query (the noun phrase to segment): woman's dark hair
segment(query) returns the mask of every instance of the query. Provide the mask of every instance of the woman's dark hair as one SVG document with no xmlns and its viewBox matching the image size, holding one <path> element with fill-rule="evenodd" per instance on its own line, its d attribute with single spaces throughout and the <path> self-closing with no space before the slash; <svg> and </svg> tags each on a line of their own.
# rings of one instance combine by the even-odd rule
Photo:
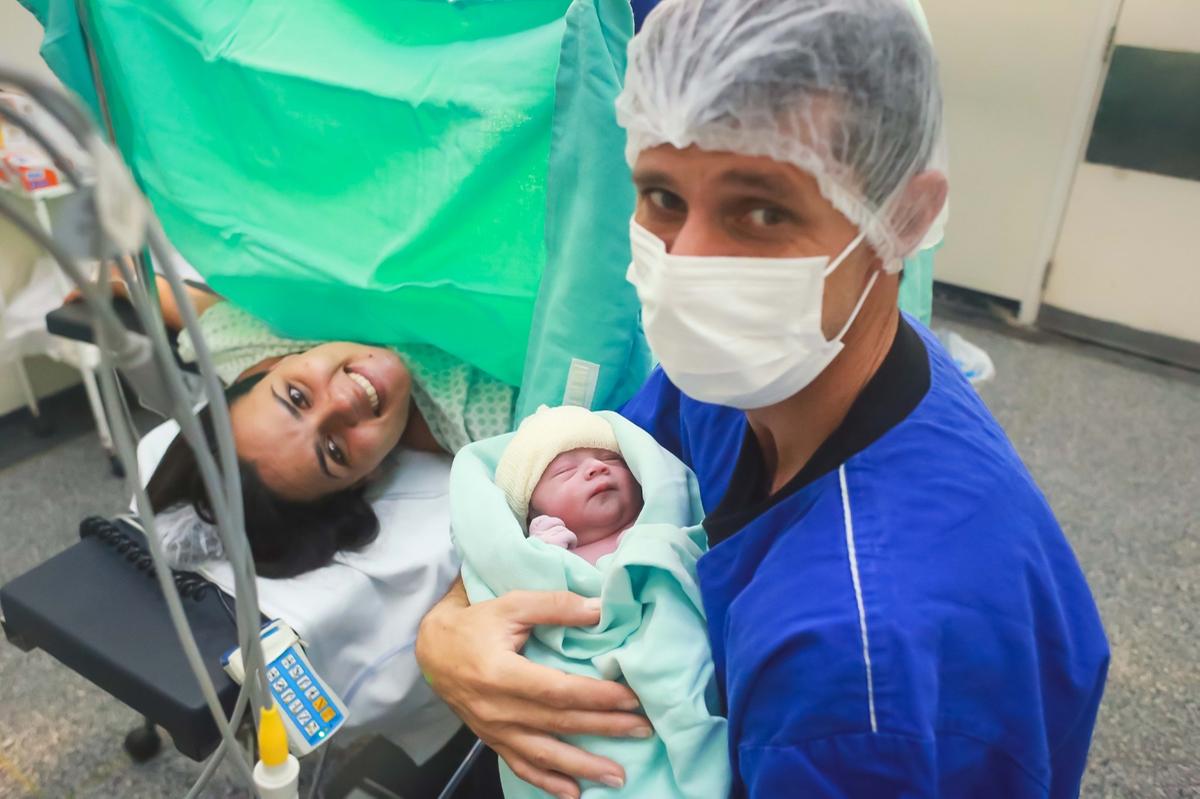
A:
<svg viewBox="0 0 1200 799">
<path fill-rule="evenodd" d="M 243 496 L 245 526 L 258 576 L 274 578 L 291 577 L 328 565 L 339 551 L 360 549 L 374 540 L 379 530 L 378 518 L 365 498 L 363 486 L 345 489 L 305 502 L 284 499 L 268 489 L 254 464 L 238 459 Z M 190 505 L 204 522 L 214 523 L 211 507 L 193 451 L 181 434 L 177 435 L 160 461 L 147 487 L 148 497 L 155 514 L 178 505 Z M 236 382 L 226 390 L 226 401 L 231 407 L 263 378 L 263 373 Z M 215 435 L 210 409 L 206 407 L 197 413 L 210 452 L 216 453 Z"/>
</svg>

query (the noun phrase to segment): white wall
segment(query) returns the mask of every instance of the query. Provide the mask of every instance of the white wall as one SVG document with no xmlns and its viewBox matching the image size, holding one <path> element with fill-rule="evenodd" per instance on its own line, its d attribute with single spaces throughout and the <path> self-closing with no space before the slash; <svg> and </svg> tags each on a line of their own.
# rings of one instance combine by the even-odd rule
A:
<svg viewBox="0 0 1200 799">
<path fill-rule="evenodd" d="M 1019 301 L 1040 294 L 1040 276 L 1052 252 L 1075 165 L 1078 161 L 1098 83 L 1103 48 L 1118 0 L 1010 0 L 988 3 L 965 0 L 923 0 L 941 65 L 950 153 L 951 213 L 945 246 L 936 259 L 937 279 Z"/>
<path fill-rule="evenodd" d="M 1200 3 L 1195 0 L 1125 0 L 1122 10 L 1116 39 L 1118 43 L 1156 49 L 1192 52 L 1200 52 Z"/>
<path fill-rule="evenodd" d="M 34 18 L 15 0 L 0 0 L 0 59 L 53 81 L 55 77 L 37 54 L 41 39 L 41 29 Z M 20 234 L 5 220 L 0 219 L 0 288 L 6 297 L 12 297 L 18 288 L 26 283 L 39 250 Z M 31 379 L 38 394 L 44 396 L 78 382 L 78 373 L 71 369 L 36 357 L 26 362 Z M 15 372 L 10 365 L 0 365 L 0 416 L 24 404 L 16 379 Z"/>
<path fill-rule="evenodd" d="M 0 0 L 0 56 L 6 61 L 38 75 L 47 80 L 56 81 L 55 77 L 39 56 L 38 51 L 42 36 L 41 28 L 34 17 L 15 0 Z"/>
</svg>

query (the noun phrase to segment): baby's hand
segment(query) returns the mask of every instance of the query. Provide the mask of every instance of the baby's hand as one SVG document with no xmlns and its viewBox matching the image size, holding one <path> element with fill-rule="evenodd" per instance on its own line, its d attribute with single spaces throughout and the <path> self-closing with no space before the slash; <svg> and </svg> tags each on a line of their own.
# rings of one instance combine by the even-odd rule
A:
<svg viewBox="0 0 1200 799">
<path fill-rule="evenodd" d="M 543 515 L 534 518 L 529 525 L 530 537 L 540 540 L 548 544 L 568 549 L 574 548 L 577 543 L 577 536 L 565 526 L 561 519 L 555 517 Z"/>
</svg>

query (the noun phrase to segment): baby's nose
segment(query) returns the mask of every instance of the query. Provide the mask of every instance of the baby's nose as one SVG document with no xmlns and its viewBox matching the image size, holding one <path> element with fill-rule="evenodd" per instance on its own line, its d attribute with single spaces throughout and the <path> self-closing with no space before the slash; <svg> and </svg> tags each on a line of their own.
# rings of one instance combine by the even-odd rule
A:
<svg viewBox="0 0 1200 799">
<path fill-rule="evenodd" d="M 609 470 L 608 466 L 605 462 L 598 459 L 592 459 L 587 463 L 586 475 L 589 479 L 607 473 Z"/>
</svg>

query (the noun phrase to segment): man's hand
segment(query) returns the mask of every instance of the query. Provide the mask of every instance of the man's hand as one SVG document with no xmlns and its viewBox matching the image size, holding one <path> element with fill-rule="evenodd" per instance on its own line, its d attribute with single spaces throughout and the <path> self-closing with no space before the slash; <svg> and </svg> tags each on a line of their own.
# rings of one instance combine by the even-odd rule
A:
<svg viewBox="0 0 1200 799">
<path fill-rule="evenodd" d="M 599 622 L 599 603 L 568 592 L 513 592 L 495 600 L 469 605 L 461 580 L 424 618 L 418 634 L 416 654 L 419 665 L 433 687 L 478 736 L 501 756 L 518 777 L 557 797 L 578 798 L 581 792 L 574 779 L 584 779 L 620 788 L 625 782 L 624 768 L 609 759 L 593 755 L 560 740 L 557 736 L 577 734 L 647 737 L 653 733 L 646 718 L 633 712 L 640 706 L 637 697 L 627 686 L 569 674 L 532 663 L 519 654 L 535 625 L 590 626 Z"/>
</svg>

